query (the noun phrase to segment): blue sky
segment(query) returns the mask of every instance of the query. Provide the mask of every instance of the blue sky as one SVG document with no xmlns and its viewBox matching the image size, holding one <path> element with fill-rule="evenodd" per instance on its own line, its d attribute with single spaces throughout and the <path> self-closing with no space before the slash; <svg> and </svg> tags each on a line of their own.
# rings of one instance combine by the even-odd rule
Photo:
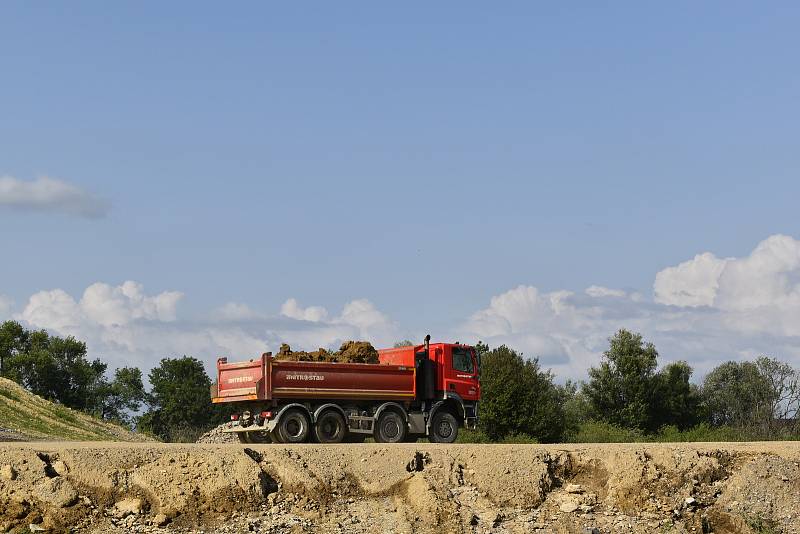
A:
<svg viewBox="0 0 800 534">
<path fill-rule="evenodd" d="M 657 274 L 707 252 L 718 258 L 751 258 L 762 241 L 793 253 L 796 244 L 800 114 L 797 59 L 800 6 L 791 2 L 676 2 L 662 5 L 510 2 L 489 10 L 479 3 L 319 4 L 105 3 L 38 4 L 5 1 L 1 6 L 0 103 L 0 216 L 0 296 L 0 313 L 52 330 L 85 337 L 96 355 L 147 365 L 173 351 L 198 352 L 202 358 L 295 339 L 312 347 L 360 334 L 379 342 L 426 333 L 515 343 L 529 355 L 538 354 L 565 375 L 577 375 L 616 327 L 635 327 L 658 342 L 666 359 L 688 359 L 702 370 L 718 360 L 767 352 L 800 363 L 800 320 L 776 332 L 766 328 L 722 342 L 741 328 L 728 314 L 743 311 L 715 292 L 726 285 L 703 274 L 667 278 L 679 288 L 654 290 Z M 793 298 L 799 272 L 791 261 L 773 272 L 776 292 L 754 312 L 771 324 L 796 315 Z M 541 296 L 572 292 L 570 305 L 590 316 L 599 305 L 602 322 L 565 318 L 546 297 L 557 324 L 533 313 Z M 145 347 L 119 338 L 156 335 L 161 327 L 193 338 Z M 48 304 L 30 308 L 33 296 L 56 289 L 71 297 L 77 306 Z M 490 300 L 520 288 L 524 311 L 497 310 Z M 128 315 L 99 329 L 94 304 L 104 311 L 122 305 Z M 369 321 L 351 321 L 343 306 L 367 301 Z M 98 282 L 109 286 L 90 299 L 81 305 L 85 290 Z M 499 330 L 477 320 L 487 314 L 505 321 Z M 761 270 L 742 281 L 760 292 Z M 179 292 L 161 308 L 146 299 Z M 665 326 L 675 314 L 684 314 L 688 325 Z M 702 327 L 696 313 L 722 316 Z M 590 285 L 612 289 L 615 294 L 585 293 Z M 120 289 L 128 279 L 141 285 L 140 293 Z M 720 275 L 714 261 L 691 264 Z M 209 329 L 219 332 L 205 350 Z M 294 298 L 301 311 L 283 309 Z M 780 233 L 790 241 L 764 241 Z M 325 307 L 325 317 L 307 308 Z"/>
</svg>

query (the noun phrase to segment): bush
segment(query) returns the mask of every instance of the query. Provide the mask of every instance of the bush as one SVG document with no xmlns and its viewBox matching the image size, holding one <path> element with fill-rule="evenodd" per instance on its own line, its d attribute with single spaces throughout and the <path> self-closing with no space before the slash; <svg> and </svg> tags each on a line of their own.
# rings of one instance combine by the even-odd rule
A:
<svg viewBox="0 0 800 534">
<path fill-rule="evenodd" d="M 658 442 L 696 442 L 749 441 L 750 437 L 746 431 L 727 426 L 719 427 L 712 427 L 706 423 L 702 423 L 690 429 L 681 431 L 676 426 L 665 426 L 656 434 L 651 437 L 652 440 Z"/>
<path fill-rule="evenodd" d="M 201 361 L 191 357 L 184 356 L 180 358 L 163 358 L 159 366 L 152 369 L 149 374 L 152 390 L 148 400 L 149 410 L 138 418 L 137 427 L 140 431 L 151 432 L 164 441 L 192 441 L 204 432 L 224 421 L 222 410 L 211 403 L 209 392 L 211 381 L 207 374 Z"/>
<path fill-rule="evenodd" d="M 493 442 L 485 432 L 481 429 L 474 430 L 460 429 L 458 435 L 456 443 L 475 444 L 484 444 Z"/>
<path fill-rule="evenodd" d="M 521 433 L 514 433 L 507 435 L 496 443 L 507 444 L 538 444 L 539 442 L 537 439 L 529 435 Z"/>
<path fill-rule="evenodd" d="M 686 430 L 681 430 L 675 426 L 664 426 L 656 433 L 649 434 L 633 429 L 629 429 L 600 421 L 590 421 L 579 426 L 578 430 L 568 435 L 568 441 L 574 443 L 611 443 L 656 442 L 660 443 L 677 442 L 734 442 L 751 441 L 759 439 L 751 430 L 743 428 L 736 428 L 728 426 L 716 427 L 703 423 Z M 800 439 L 799 435 L 793 439 Z"/>
<path fill-rule="evenodd" d="M 482 432 L 494 442 L 502 442 L 506 436 L 524 436 L 543 442 L 556 442 L 563 438 L 565 425 L 564 396 L 562 390 L 553 383 L 553 374 L 540 368 L 538 359 L 524 359 L 521 354 L 503 345 L 493 350 L 481 350 L 481 385 L 482 397 L 480 409 L 480 424 Z"/>
<path fill-rule="evenodd" d="M 625 428 L 614 424 L 600 421 L 589 421 L 579 426 L 577 431 L 568 436 L 567 442 L 578 443 L 622 443 L 646 441 L 646 438 L 642 432 L 638 430 Z"/>
</svg>

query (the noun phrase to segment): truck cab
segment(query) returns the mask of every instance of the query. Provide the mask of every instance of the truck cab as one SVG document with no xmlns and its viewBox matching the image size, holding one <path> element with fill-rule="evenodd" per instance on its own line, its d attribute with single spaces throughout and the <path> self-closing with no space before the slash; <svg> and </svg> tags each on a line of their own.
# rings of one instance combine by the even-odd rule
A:
<svg viewBox="0 0 800 534">
<path fill-rule="evenodd" d="M 477 413 L 480 396 L 479 366 L 477 357 L 473 347 L 458 343 L 431 343 L 428 337 L 423 345 L 409 346 L 378 350 L 380 364 L 414 366 L 417 373 L 417 394 L 419 400 L 430 401 L 434 403 L 447 404 L 464 418 L 465 425 L 469 428 L 477 425 Z"/>
</svg>

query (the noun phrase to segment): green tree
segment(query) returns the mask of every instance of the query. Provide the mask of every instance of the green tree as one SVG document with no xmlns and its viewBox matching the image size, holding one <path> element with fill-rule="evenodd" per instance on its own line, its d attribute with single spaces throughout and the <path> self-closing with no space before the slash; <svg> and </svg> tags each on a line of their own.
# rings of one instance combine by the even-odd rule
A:
<svg viewBox="0 0 800 534">
<path fill-rule="evenodd" d="M 565 422 L 563 393 L 553 382 L 552 372 L 541 370 L 538 359 L 524 360 L 522 355 L 504 345 L 492 350 L 481 350 L 482 367 L 481 372 L 481 384 L 482 398 L 480 414 L 482 428 L 491 439 L 498 440 L 513 434 L 524 434 L 532 437 L 541 442 L 555 442 L 563 437 Z"/>
<path fill-rule="evenodd" d="M 769 412 L 772 416 L 772 422 L 784 423 L 788 421 L 796 421 L 800 404 L 800 373 L 788 364 L 766 356 L 761 356 L 755 361 L 760 373 L 766 379 L 769 389 Z"/>
<path fill-rule="evenodd" d="M 800 408 L 800 373 L 788 364 L 766 356 L 761 356 L 756 361 L 726 362 L 717 367 L 706 376 L 702 391 L 704 400 L 708 410 L 708 416 L 712 424 L 746 427 L 758 432 L 763 437 L 774 437 L 777 433 L 790 430 L 797 425 L 798 408 Z"/>
<path fill-rule="evenodd" d="M 6 375 L 21 384 L 30 391 L 47 399 L 59 402 L 70 407 L 90 412 L 99 405 L 105 385 L 105 372 L 108 365 L 98 359 L 90 361 L 86 358 L 87 350 L 85 343 L 72 337 L 62 338 L 49 335 L 45 330 L 26 332 L 27 341 L 23 350 L 15 352 L 8 360 L 6 367 Z"/>
<path fill-rule="evenodd" d="M 652 410 L 651 405 L 653 386 L 658 354 L 654 345 L 643 341 L 641 335 L 621 329 L 609 340 L 610 344 L 609 349 L 603 353 L 603 360 L 598 368 L 589 368 L 589 380 L 584 386 L 583 390 L 596 416 L 603 421 L 629 428 L 646 429 L 650 427 Z"/>
<path fill-rule="evenodd" d="M 21 353 L 26 351 L 29 340 L 29 334 L 27 330 L 23 328 L 21 324 L 15 321 L 5 321 L 0 326 L 0 376 L 6 376 L 6 366 L 8 361 L 13 357 Z"/>
<path fill-rule="evenodd" d="M 159 366 L 152 369 L 148 375 L 152 388 L 148 399 L 149 411 L 138 419 L 137 426 L 142 430 L 149 431 L 167 441 L 177 440 L 180 435 L 189 435 L 198 434 L 220 420 L 220 414 L 211 402 L 209 393 L 211 380 L 207 374 L 201 361 L 192 357 L 184 356 L 180 358 L 163 358 Z"/>
<path fill-rule="evenodd" d="M 132 414 L 139 411 L 142 405 L 148 397 L 143 384 L 141 370 L 137 368 L 124 367 L 116 370 L 113 381 L 105 384 L 101 392 L 99 406 L 99 415 L 104 419 L 118 422 L 130 426 L 133 421 Z"/>
<path fill-rule="evenodd" d="M 563 386 L 558 386 L 563 400 L 564 411 L 565 415 L 565 438 L 569 438 L 576 435 L 582 426 L 593 419 L 593 413 L 591 405 L 588 398 L 580 388 L 578 383 L 568 379 Z"/>
<path fill-rule="evenodd" d="M 757 421 L 772 417 L 769 412 L 770 398 L 770 384 L 754 362 L 748 361 L 739 362 L 729 361 L 718 366 L 705 377 L 703 384 L 702 391 L 711 424 L 743 427 L 752 425 Z"/>
<path fill-rule="evenodd" d="M 414 343 L 411 341 L 406 339 L 406 340 L 399 341 L 394 343 L 393 347 L 396 348 L 406 347 L 410 346 L 414 346 Z"/>
<path fill-rule="evenodd" d="M 668 364 L 655 375 L 653 382 L 653 397 L 651 417 L 649 428 L 654 431 L 668 425 L 676 427 L 681 430 L 685 430 L 694 426 L 700 422 L 701 395 L 698 387 L 690 383 L 690 379 L 693 372 L 692 368 L 684 360 Z"/>
</svg>

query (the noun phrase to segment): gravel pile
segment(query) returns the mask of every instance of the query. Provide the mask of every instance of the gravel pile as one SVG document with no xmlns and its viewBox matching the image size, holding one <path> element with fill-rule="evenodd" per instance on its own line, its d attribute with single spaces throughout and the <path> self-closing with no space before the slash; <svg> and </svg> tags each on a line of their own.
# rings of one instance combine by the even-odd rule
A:
<svg viewBox="0 0 800 534">
<path fill-rule="evenodd" d="M 225 423 L 214 428 L 200 436 L 195 443 L 217 444 L 230 443 L 240 443 L 236 435 L 232 433 L 224 433 L 223 429 L 231 427 L 231 423 Z"/>
</svg>

